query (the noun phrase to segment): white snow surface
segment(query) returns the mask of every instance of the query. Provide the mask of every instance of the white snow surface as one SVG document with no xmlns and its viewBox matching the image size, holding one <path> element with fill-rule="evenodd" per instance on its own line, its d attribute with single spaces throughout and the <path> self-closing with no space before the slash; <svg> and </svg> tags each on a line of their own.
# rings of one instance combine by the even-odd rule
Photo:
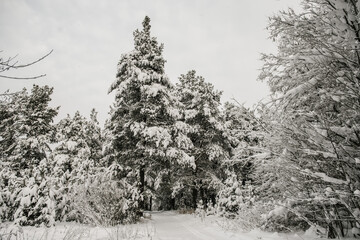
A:
<svg viewBox="0 0 360 240">
<path fill-rule="evenodd" d="M 77 142 L 73 141 L 68 141 L 65 143 L 67 147 L 70 151 L 74 151 L 76 148 L 78 144 Z"/>
<path fill-rule="evenodd" d="M 157 96 L 160 93 L 158 92 L 162 92 L 166 91 L 166 87 L 162 85 L 157 83 L 153 83 L 152 85 L 144 85 L 142 88 L 143 92 L 147 94 L 146 95 L 153 97 Z"/>
<path fill-rule="evenodd" d="M 318 81 L 318 79 L 317 78 L 313 78 L 307 82 L 301 84 L 286 92 L 287 93 L 283 96 L 286 97 L 294 97 L 292 96 L 297 95 L 301 94 L 308 89 L 314 86 Z"/>
<path fill-rule="evenodd" d="M 323 179 L 323 181 L 335 184 L 348 184 L 348 182 L 340 179 L 333 178 L 328 176 L 325 173 L 317 172 L 315 173 L 313 173 L 317 176 Z"/>
<path fill-rule="evenodd" d="M 114 239 L 165 240 L 259 240 L 283 240 L 287 239 L 298 240 L 312 240 L 318 238 L 312 234 L 299 234 L 293 233 L 289 234 L 273 233 L 264 232 L 256 229 L 249 232 L 243 232 L 240 230 L 235 231 L 225 230 L 226 221 L 220 218 L 213 216 L 207 216 L 203 218 L 188 214 L 179 214 L 173 211 L 168 212 L 155 212 L 147 213 L 148 217 L 137 224 L 116 226 L 107 228 L 103 227 L 93 227 L 76 223 L 57 223 L 56 226 L 49 228 L 42 227 L 38 228 L 34 227 L 19 227 L 15 226 L 11 223 L 2 223 L 0 226 L 0 236 L 4 236 L 8 237 L 7 233 L 13 232 L 12 239 L 32 239 L 53 240 L 68 239 L 109 240 Z"/>
</svg>

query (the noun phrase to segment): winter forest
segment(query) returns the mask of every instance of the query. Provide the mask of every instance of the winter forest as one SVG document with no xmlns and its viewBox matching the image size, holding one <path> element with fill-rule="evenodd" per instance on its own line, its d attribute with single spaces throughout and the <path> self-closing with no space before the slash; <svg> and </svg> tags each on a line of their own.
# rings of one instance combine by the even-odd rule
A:
<svg viewBox="0 0 360 240">
<path fill-rule="evenodd" d="M 270 88 L 270 98 L 249 109 L 236 101 L 223 103 L 221 99 L 222 93 L 193 69 L 181 75 L 176 83 L 166 75 L 166 60 L 163 55 L 164 45 L 153 34 L 150 18 L 145 16 L 141 29 L 133 31 L 134 49 L 120 56 L 114 81 L 109 87 L 109 93 L 114 93 L 115 98 L 104 126 L 100 126 L 95 108 L 86 118 L 78 112 L 54 123 L 60 107 L 50 107 L 53 87 L 35 85 L 30 89 L 17 92 L 6 92 L 0 95 L 0 222 L 11 222 L 18 226 L 37 226 L 52 227 L 58 222 L 74 222 L 96 226 L 112 226 L 139 223 L 152 211 L 175 211 L 225 219 L 244 230 L 260 229 L 267 232 L 294 232 L 311 230 L 322 238 L 360 238 L 360 0 L 303 0 L 303 11 L 298 13 L 290 9 L 280 12 L 269 18 L 268 31 L 278 48 L 276 54 L 265 54 L 261 56 L 263 63 L 258 79 L 249 80 L 266 82 Z M 14 66 L 10 59 L 0 56 L 0 74 L 4 75 Z M 0 235 L 0 239 L 11 239 L 6 236 Z"/>
</svg>

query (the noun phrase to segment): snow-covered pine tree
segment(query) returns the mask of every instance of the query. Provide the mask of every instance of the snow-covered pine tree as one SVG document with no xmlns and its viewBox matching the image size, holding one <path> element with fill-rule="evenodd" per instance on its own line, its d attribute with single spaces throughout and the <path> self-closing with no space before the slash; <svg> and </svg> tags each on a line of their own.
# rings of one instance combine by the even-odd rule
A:
<svg viewBox="0 0 360 240">
<path fill-rule="evenodd" d="M 226 102 L 223 110 L 225 117 L 226 127 L 233 139 L 232 141 L 233 149 L 232 158 L 226 162 L 236 173 L 241 181 L 241 185 L 249 184 L 253 181 L 252 177 L 254 160 L 265 156 L 263 146 L 264 131 L 266 132 L 261 119 L 255 116 L 254 111 L 251 110 L 241 105 L 236 105 L 232 103 Z"/>
<path fill-rule="evenodd" d="M 48 160 L 48 156 L 51 151 L 49 145 L 54 129 L 51 123 L 57 114 L 58 108 L 49 108 L 50 96 L 54 90 L 47 86 L 41 87 L 34 85 L 30 95 L 25 89 L 18 93 L 11 95 L 4 103 L 0 105 L 1 111 L 0 133 L 1 163 L 2 166 L 0 171 L 1 199 L 0 204 L 2 211 L 1 215 L 3 220 L 14 220 L 18 223 L 23 225 L 54 224 L 54 216 L 52 206 L 53 199 L 50 192 L 42 189 L 47 186 Z"/>
<path fill-rule="evenodd" d="M 137 216 L 133 214 L 137 197 L 137 192 L 128 184 L 126 180 L 120 180 L 115 177 L 118 165 L 104 166 L 102 159 L 102 147 L 104 139 L 102 131 L 96 118 L 96 111 L 93 109 L 90 115 L 90 121 L 76 112 L 74 116 L 63 119 L 57 124 L 57 131 L 56 138 L 58 142 L 52 154 L 52 176 L 51 181 L 56 193 L 56 216 L 57 220 L 74 220 L 82 222 L 105 226 L 127 223 L 137 220 Z"/>
<path fill-rule="evenodd" d="M 279 184 L 282 193 L 273 196 L 286 196 L 290 210 L 306 220 L 308 224 L 317 224 L 324 227 L 329 237 L 344 236 L 347 230 L 345 226 L 351 226 L 354 232 L 359 231 L 360 218 L 355 213 L 359 212 L 359 202 L 360 176 L 359 160 L 360 132 L 359 127 L 360 105 L 359 69 L 360 65 L 360 24 L 359 20 L 360 2 L 356 0 L 303 0 L 304 11 L 298 14 L 291 10 L 279 14 L 271 18 L 269 27 L 272 37 L 278 41 L 279 46 L 277 55 L 264 55 L 264 65 L 260 79 L 268 81 L 274 100 L 273 105 L 267 108 L 271 111 L 267 115 L 270 123 L 273 123 L 271 137 L 267 139 L 269 149 L 278 157 L 274 159 L 273 164 L 269 163 L 268 169 L 279 169 L 276 178 L 290 186 L 285 189 Z M 273 180 L 272 186 L 277 185 Z M 276 166 L 284 164 L 281 168 Z"/>
<path fill-rule="evenodd" d="M 90 159 L 94 160 L 94 165 L 97 166 L 103 166 L 101 160 L 103 157 L 103 146 L 105 139 L 103 131 L 97 119 L 97 111 L 93 108 L 90 114 L 90 120 L 86 126 L 85 132 L 86 131 L 87 138 L 86 142 L 90 149 Z"/>
<path fill-rule="evenodd" d="M 264 134 L 261 125 L 261 120 L 257 118 L 253 112 L 241 105 L 237 105 L 227 102 L 224 105 L 223 113 L 226 121 L 225 125 L 229 135 L 232 137 L 232 143 L 233 149 L 231 158 L 224 161 L 222 166 L 225 170 L 226 178 L 222 187 L 218 194 L 218 205 L 220 212 L 223 211 L 226 216 L 233 217 L 237 216 L 243 208 L 247 208 L 252 204 L 253 200 L 254 165 L 258 160 L 266 155 L 263 153 L 262 142 Z"/>
<path fill-rule="evenodd" d="M 140 196 L 139 206 L 140 210 L 151 204 L 151 196 L 154 195 L 154 190 L 161 184 L 162 176 L 169 174 L 173 165 L 188 165 L 194 167 L 194 159 L 187 154 L 185 150 L 193 145 L 186 135 L 187 125 L 178 120 L 181 116 L 178 109 L 176 100 L 171 91 L 172 86 L 164 71 L 165 60 L 162 55 L 163 45 L 159 45 L 156 39 L 150 35 L 150 17 L 145 17 L 142 30 L 134 31 L 134 41 L 135 49 L 127 54 L 123 54 L 118 64 L 118 70 L 115 81 L 111 86 L 109 92 L 115 92 L 115 102 L 111 112 L 111 117 L 107 125 L 110 139 L 110 143 L 107 148 L 112 156 L 108 159 L 109 164 L 120 164 L 123 171 L 119 173 L 119 177 L 125 177 L 139 189 Z"/>
<path fill-rule="evenodd" d="M 55 161 L 56 166 L 61 168 L 60 176 L 67 172 L 73 176 L 77 175 L 80 177 L 79 181 L 83 181 L 87 174 L 91 174 L 94 169 L 94 166 L 101 160 L 102 140 L 101 129 L 98 125 L 97 118 L 89 120 L 84 117 L 77 111 L 73 117 L 68 116 L 60 121 L 56 126 L 57 130 L 56 138 L 58 143 L 53 152 L 54 157 L 61 159 Z M 94 109 L 91 115 L 95 114 Z"/>
<path fill-rule="evenodd" d="M 84 117 L 77 111 L 73 117 L 68 116 L 60 121 L 56 126 L 57 128 L 56 136 L 57 144 L 52 154 L 52 161 L 51 165 L 52 169 L 51 174 L 53 184 L 58 192 L 56 209 L 57 213 L 57 219 L 62 220 L 81 220 L 81 216 L 78 216 L 73 206 L 74 200 L 70 198 L 76 193 L 78 186 L 82 185 L 91 177 L 95 174 L 97 170 L 95 166 L 98 166 L 101 158 L 102 144 L 102 137 L 101 130 L 96 119 L 96 112 L 93 108 L 90 121 Z"/>
<path fill-rule="evenodd" d="M 224 172 L 221 167 L 224 160 L 230 158 L 231 148 L 231 137 L 227 132 L 225 126 L 225 120 L 220 110 L 220 102 L 221 92 L 215 90 L 212 84 L 205 82 L 204 78 L 200 76 L 196 76 L 196 72 L 193 70 L 179 77 L 180 82 L 176 87 L 176 91 L 184 108 L 185 118 L 185 123 L 191 126 L 192 131 L 188 135 L 194 146 L 191 150 L 191 154 L 195 161 L 196 168 L 191 169 L 187 168 L 179 169 L 176 186 L 178 192 L 177 194 L 182 197 L 191 196 L 191 201 L 192 207 L 196 208 L 197 201 L 201 200 L 205 205 L 211 200 L 215 204 L 216 195 L 220 182 L 224 176 Z"/>
<path fill-rule="evenodd" d="M 54 129 L 51 124 L 54 118 L 57 114 L 57 109 L 48 107 L 53 89 L 47 86 L 41 87 L 34 85 L 30 95 L 27 93 L 26 89 L 20 92 L 15 94 L 10 98 L 9 102 L 1 105 L 4 112 L 1 117 L 2 119 L 0 127 L 2 155 L 3 160 L 10 164 L 12 170 L 16 171 L 19 176 L 24 172 L 31 171 L 33 167 L 38 165 L 40 161 L 46 157 L 46 154 L 49 150 L 48 142 L 49 135 Z"/>
</svg>

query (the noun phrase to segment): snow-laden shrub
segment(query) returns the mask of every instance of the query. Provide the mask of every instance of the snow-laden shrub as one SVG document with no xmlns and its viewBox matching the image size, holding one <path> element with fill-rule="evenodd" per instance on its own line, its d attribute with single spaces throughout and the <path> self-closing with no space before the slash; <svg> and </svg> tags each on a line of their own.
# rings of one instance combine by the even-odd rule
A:
<svg viewBox="0 0 360 240">
<path fill-rule="evenodd" d="M 271 210 L 264 213 L 261 228 L 268 231 L 285 232 L 304 230 L 310 227 L 305 218 L 301 217 L 301 215 L 295 213 L 289 206 L 285 206 L 281 204 L 282 205 L 277 205 L 273 206 Z"/>
<path fill-rule="evenodd" d="M 238 213 L 241 204 L 242 204 L 247 200 L 243 198 L 246 198 L 245 193 L 243 188 L 239 182 L 235 173 L 228 171 L 227 172 L 228 176 L 224 182 L 223 186 L 222 187 L 218 193 L 217 202 L 218 210 L 218 214 L 219 214 L 228 218 L 235 218 Z"/>
<path fill-rule="evenodd" d="M 55 194 L 54 190 L 49 185 L 47 181 L 43 181 L 40 185 L 32 184 L 21 189 L 16 199 L 17 207 L 14 217 L 15 223 L 23 226 L 26 225 L 38 226 L 42 225 L 49 226 L 53 226 L 55 223 L 55 206 L 56 208 Z"/>
<path fill-rule="evenodd" d="M 0 195 L 0 218 L 1 222 L 6 221 L 12 221 L 15 210 L 15 203 L 14 199 L 18 194 L 21 188 L 21 184 L 20 182 L 13 172 L 4 164 L 5 165 L 0 165 L 0 167 L 4 167 L 0 171 L 0 190 L 1 188 Z"/>
<path fill-rule="evenodd" d="M 30 173 L 22 173 L 23 176 L 14 174 L 14 172 L 3 169 L 0 173 L 0 183 L 1 187 L 0 196 L 0 217 L 1 221 L 13 221 L 17 224 L 22 226 L 27 225 L 38 226 L 42 225 L 51 226 L 55 223 L 55 215 L 56 201 L 58 194 L 50 181 L 50 178 L 41 176 L 42 169 L 41 167 L 44 162 L 42 161 L 40 165 L 32 170 L 31 173 L 32 177 L 29 177 Z"/>
<path fill-rule="evenodd" d="M 250 231 L 254 229 L 258 229 L 261 228 L 261 227 L 264 222 L 264 216 L 267 214 L 264 214 L 266 208 L 260 205 L 257 207 L 247 207 L 242 208 L 234 218 L 229 218 L 225 217 L 222 215 L 217 215 L 220 216 L 219 221 L 217 221 L 218 225 L 224 229 L 230 231 Z"/>
<path fill-rule="evenodd" d="M 252 208 L 255 200 L 254 191 L 254 186 L 250 182 L 250 181 L 243 185 L 239 178 L 234 171 L 226 171 L 227 177 L 218 193 L 217 198 L 217 214 L 223 216 L 227 218 L 236 219 L 234 218 L 242 217 L 243 213 L 242 212 Z"/>
<path fill-rule="evenodd" d="M 119 224 L 130 223 L 136 222 L 140 216 L 137 211 L 138 199 L 139 195 L 138 190 L 130 185 L 124 180 L 119 181 L 107 179 L 100 179 L 98 178 L 91 181 L 90 180 L 83 184 L 73 186 L 73 191 L 74 191 L 70 197 L 73 208 L 76 212 L 79 221 L 96 225 L 107 226 Z"/>
</svg>

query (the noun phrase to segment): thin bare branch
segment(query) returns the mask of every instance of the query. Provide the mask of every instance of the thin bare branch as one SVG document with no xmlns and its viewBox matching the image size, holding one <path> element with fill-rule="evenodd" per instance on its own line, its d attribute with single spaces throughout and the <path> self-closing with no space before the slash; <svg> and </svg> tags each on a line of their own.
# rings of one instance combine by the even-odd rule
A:
<svg viewBox="0 0 360 240">
<path fill-rule="evenodd" d="M 52 49 L 51 51 L 46 54 L 40 58 L 36 60 L 26 64 L 18 64 L 18 61 L 13 62 L 18 55 L 14 56 L 15 57 L 10 57 L 6 60 L 5 60 L 2 58 L 0 58 L 0 73 L 13 69 L 16 69 L 28 67 L 37 63 L 41 61 L 50 55 L 53 51 Z M 29 80 L 41 78 L 46 76 L 46 74 L 44 74 L 40 75 L 27 77 L 17 77 L 5 75 L 0 75 L 0 78 L 12 79 L 19 80 Z"/>
<path fill-rule="evenodd" d="M 48 56 L 54 51 L 52 49 L 50 52 L 38 59 L 32 62 L 26 64 L 20 65 L 16 65 L 17 61 L 15 64 L 11 64 L 10 66 L 9 62 L 13 60 L 16 57 L 14 57 L 10 59 L 4 63 L 4 62 L 0 65 L 2 65 L 12 68 L 16 69 L 21 68 L 27 67 L 35 64 L 46 58 Z"/>
<path fill-rule="evenodd" d="M 14 79 L 17 80 L 26 80 L 37 79 L 43 77 L 44 77 L 47 75 L 45 74 L 41 75 L 40 75 L 32 77 L 14 77 L 2 75 L 0 75 L 0 78 Z"/>
</svg>

